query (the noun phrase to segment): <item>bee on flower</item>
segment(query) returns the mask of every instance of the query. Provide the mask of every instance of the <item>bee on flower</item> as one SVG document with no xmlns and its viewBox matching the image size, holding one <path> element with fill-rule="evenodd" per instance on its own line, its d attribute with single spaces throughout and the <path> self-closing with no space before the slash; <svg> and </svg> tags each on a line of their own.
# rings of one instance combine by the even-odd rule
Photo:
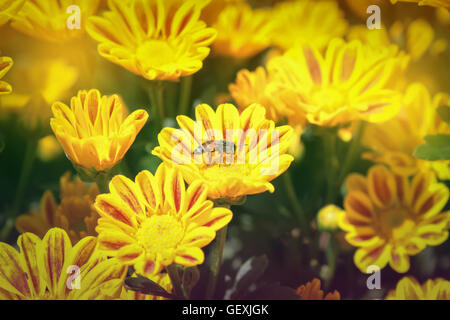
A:
<svg viewBox="0 0 450 320">
<path fill-rule="evenodd" d="M 200 105 L 196 107 L 196 117 L 195 121 L 186 116 L 178 116 L 177 119 L 180 129 L 170 128 L 164 128 L 158 136 L 160 146 L 155 148 L 152 153 L 170 165 L 175 165 L 189 184 L 197 180 L 202 181 L 208 188 L 208 198 L 216 200 L 221 199 L 229 201 L 237 200 L 247 195 L 255 194 L 267 191 L 273 192 L 275 187 L 269 182 L 285 172 L 294 158 L 285 153 L 291 144 L 293 129 L 288 125 L 276 127 L 274 122 L 266 119 L 265 110 L 261 105 L 253 104 L 247 108 L 240 114 L 235 106 L 230 104 L 223 104 L 218 106 L 216 112 L 209 105 Z M 227 152 L 210 152 L 204 148 L 204 143 L 208 147 L 212 144 L 215 151 L 218 144 L 223 146 L 224 140 L 227 147 Z M 213 161 L 209 160 L 214 157 Z"/>
</svg>

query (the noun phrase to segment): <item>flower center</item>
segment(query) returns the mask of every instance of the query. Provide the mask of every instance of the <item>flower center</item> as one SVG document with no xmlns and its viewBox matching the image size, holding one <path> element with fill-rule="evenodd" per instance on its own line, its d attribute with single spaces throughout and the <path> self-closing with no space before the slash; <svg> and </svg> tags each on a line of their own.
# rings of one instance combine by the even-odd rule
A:
<svg viewBox="0 0 450 320">
<path fill-rule="evenodd" d="M 146 251 L 147 254 L 153 255 L 160 254 L 164 256 L 168 254 L 167 250 L 172 251 L 174 250 L 184 237 L 184 229 L 181 222 L 174 217 L 169 215 L 153 215 L 142 223 L 136 235 L 139 243 Z"/>
<path fill-rule="evenodd" d="M 340 90 L 330 87 L 322 88 L 324 87 L 318 87 L 312 91 L 311 98 L 312 104 L 321 107 L 324 111 L 331 112 L 335 111 L 346 104 L 346 99 L 344 95 Z"/>
<path fill-rule="evenodd" d="M 394 240 L 399 240 L 404 239 L 407 234 L 408 234 L 415 225 L 414 221 L 409 217 L 408 210 L 404 208 L 398 207 L 394 207 L 379 213 L 380 220 L 379 218 L 381 232 L 385 237 Z"/>
<path fill-rule="evenodd" d="M 222 165 L 208 166 L 204 169 L 204 177 L 209 181 L 218 181 L 233 177 L 237 177 L 241 179 L 249 174 L 250 170 L 249 166 L 244 164 L 231 164 L 233 165 L 220 164 Z"/>
<path fill-rule="evenodd" d="M 176 54 L 175 50 L 171 47 L 167 41 L 159 40 L 150 40 L 145 42 L 137 48 L 136 57 L 145 71 L 151 68 L 160 68 L 172 64 L 176 61 Z"/>
</svg>

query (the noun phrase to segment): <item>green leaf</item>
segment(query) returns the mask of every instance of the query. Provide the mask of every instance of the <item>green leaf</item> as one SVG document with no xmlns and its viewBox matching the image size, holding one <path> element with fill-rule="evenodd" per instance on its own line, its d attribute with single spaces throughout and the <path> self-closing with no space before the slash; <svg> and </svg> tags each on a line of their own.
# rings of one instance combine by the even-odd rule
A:
<svg viewBox="0 0 450 320">
<path fill-rule="evenodd" d="M 151 280 L 140 275 L 136 274 L 138 277 L 129 277 L 125 279 L 124 285 L 126 289 L 139 292 L 145 294 L 159 296 L 167 298 L 174 298 L 173 295 L 166 291 L 165 289 L 155 282 Z"/>
<path fill-rule="evenodd" d="M 448 124 L 450 124 L 450 107 L 448 106 L 440 106 L 439 108 L 438 106 L 437 112 L 442 120 Z"/>
<path fill-rule="evenodd" d="M 450 160 L 450 134 L 438 134 L 436 135 L 429 135 L 425 137 L 426 144 L 421 145 L 416 148 L 414 152 L 414 156 L 418 158 L 430 161 L 443 160 Z"/>
</svg>

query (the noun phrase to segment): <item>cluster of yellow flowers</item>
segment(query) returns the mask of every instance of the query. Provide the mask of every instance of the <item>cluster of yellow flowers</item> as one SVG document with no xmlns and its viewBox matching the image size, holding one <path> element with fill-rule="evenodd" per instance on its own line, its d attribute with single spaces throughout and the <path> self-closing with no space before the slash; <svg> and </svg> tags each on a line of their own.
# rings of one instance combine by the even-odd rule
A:
<svg viewBox="0 0 450 320">
<path fill-rule="evenodd" d="M 429 51 L 437 53 L 445 51 L 445 43 L 434 36 L 433 27 L 421 20 L 410 22 L 405 33 L 403 27 L 370 31 L 360 26 L 350 27 L 336 1 L 286 0 L 272 7 L 253 7 L 245 1 L 171 0 L 108 0 L 106 9 L 99 15 L 100 0 L 47 1 L 0 1 L 0 25 L 10 22 L 11 27 L 37 39 L 60 44 L 75 41 L 86 33 L 97 42 L 100 56 L 145 79 L 153 95 L 150 115 L 163 104 L 160 89 L 167 82 L 177 82 L 198 72 L 209 54 L 247 62 L 264 52 L 265 63 L 252 71 L 242 68 L 228 87 L 230 96 L 237 104 L 223 103 L 214 108 L 206 104 L 197 104 L 194 118 L 180 113 L 175 118 L 179 128 L 165 126 L 157 135 L 158 145 L 150 152 L 162 161 L 154 173 L 144 169 L 133 178 L 118 173 L 120 163 L 149 119 L 149 112 L 143 108 L 130 112 L 119 94 L 102 95 L 98 89 L 79 90 L 67 106 L 63 101 L 72 92 L 78 77 L 89 77 L 61 59 L 42 62 L 37 68 L 12 69 L 13 59 L 0 56 L 0 79 L 9 71 L 14 88 L 7 82 L 0 81 L 0 108 L 20 114 L 26 129 L 42 138 L 52 132 L 80 176 L 73 181 L 70 172 L 61 177 L 58 202 L 49 190 L 43 194 L 38 212 L 34 210 L 15 219 L 16 228 L 21 234 L 16 242 L 20 250 L 0 241 L 0 299 L 158 299 L 153 295 L 127 290 L 123 284 L 130 266 L 134 269 L 133 277 L 146 276 L 170 294 L 187 298 L 185 290 L 181 290 L 176 265 L 191 267 L 205 263 L 204 247 L 215 241 L 219 251 L 223 249 L 227 228 L 233 216 L 230 206 L 242 204 L 246 196 L 275 191 L 272 181 L 287 171 L 298 155 L 294 148 L 306 128 L 315 128 L 326 135 L 346 132 L 350 145 L 348 156 L 342 164 L 335 153 L 337 139 L 330 141 L 329 190 L 344 184 L 343 209 L 336 206 L 338 196 L 328 193 L 326 206 L 317 214 L 320 229 L 332 232 L 340 228 L 348 244 L 355 247 L 354 264 L 364 274 L 372 264 L 382 268 L 388 265 L 399 274 L 410 270 L 410 258 L 430 246 L 440 245 L 448 239 L 450 212 L 445 209 L 450 195 L 448 186 L 439 180 L 450 180 L 450 160 L 429 161 L 415 158 L 412 153 L 431 134 L 450 134 L 450 126 L 438 114 L 438 106 L 450 106 L 449 96 L 444 93 L 431 94 L 423 83 L 409 83 L 406 73 L 410 67 Z M 450 282 L 443 279 L 428 280 L 422 287 L 413 277 L 404 277 L 386 299 L 450 299 Z M 324 296 L 319 278 L 297 288 L 299 299 L 340 300 L 340 293 L 335 291 Z M 366 149 L 362 157 L 375 163 L 365 175 L 349 172 L 360 142 Z M 67 28 L 65 9 L 70 5 L 81 7 L 82 25 L 72 30 Z M 67 284 L 71 266 L 76 266 L 82 280 L 81 290 L 74 290 Z M 450 1 L 421 0 L 420 5 L 450 7 Z M 213 262 L 212 275 L 217 277 L 222 252 Z M 215 279 L 208 290 L 214 291 Z M 420 35 L 421 43 L 412 41 Z"/>
</svg>

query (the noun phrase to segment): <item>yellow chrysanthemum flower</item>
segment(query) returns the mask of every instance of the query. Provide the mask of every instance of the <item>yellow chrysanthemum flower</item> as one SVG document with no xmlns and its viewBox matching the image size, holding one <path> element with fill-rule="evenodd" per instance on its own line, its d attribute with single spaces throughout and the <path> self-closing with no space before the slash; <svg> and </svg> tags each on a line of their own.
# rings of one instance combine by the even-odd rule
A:
<svg viewBox="0 0 450 320">
<path fill-rule="evenodd" d="M 101 96 L 98 90 L 93 89 L 89 91 L 79 91 L 78 96 L 71 98 L 71 108 L 60 102 L 53 103 L 52 109 L 54 116 L 51 120 L 51 126 L 66 154 L 75 164 L 89 170 L 103 171 L 111 168 L 117 164 L 124 156 L 133 143 L 137 135 L 148 119 L 148 114 L 144 109 L 137 110 L 128 116 L 126 108 L 121 100 L 117 95 L 107 96 Z"/>
<path fill-rule="evenodd" d="M 31 1 L 26 1 L 19 12 L 13 18 L 11 22 L 12 27 L 30 36 L 48 41 L 61 43 L 78 37 L 84 33 L 86 19 L 95 14 L 101 0 L 64 0 L 60 1 L 52 0 L 33 0 Z"/>
<path fill-rule="evenodd" d="M 351 28 L 348 34 L 348 39 L 353 40 L 358 40 L 373 47 L 386 47 L 392 44 L 400 45 L 410 56 L 413 61 L 417 61 L 427 52 L 434 54 L 440 53 L 439 51 L 445 50 L 446 46 L 446 40 L 442 39 L 435 39 L 435 32 L 429 22 L 423 19 L 415 19 L 405 27 L 399 20 L 393 24 L 389 30 L 385 28 L 369 30 L 366 26 L 359 25 Z"/>
<path fill-rule="evenodd" d="M 294 116 L 294 112 L 281 102 L 277 97 L 277 88 L 270 74 L 266 71 L 264 67 L 258 67 L 255 71 L 251 72 L 246 69 L 239 71 L 236 77 L 236 82 L 229 85 L 229 91 L 231 95 L 236 102 L 240 109 L 244 109 L 254 103 L 258 103 L 266 109 L 266 113 L 268 118 L 276 122 Z"/>
<path fill-rule="evenodd" d="M 13 247 L 5 243 L 0 243 L 0 300 L 85 300 L 115 298 L 120 292 L 123 280 L 128 269 L 117 261 L 112 259 L 106 260 L 97 249 L 97 241 L 95 237 L 87 237 L 73 246 L 64 230 L 57 228 L 50 229 L 42 240 L 30 232 L 19 236 L 17 243 L 20 253 Z M 70 283 L 70 278 L 73 274 L 74 281 Z M 79 277 L 75 272 L 79 271 Z"/>
<path fill-rule="evenodd" d="M 389 165 L 395 173 L 408 176 L 414 174 L 418 171 L 431 169 L 435 171 L 439 178 L 445 180 L 450 178 L 450 161 L 441 160 L 432 162 L 415 158 L 413 155 L 415 148 L 425 142 L 425 136 L 432 134 L 450 134 L 450 127 L 446 122 L 442 121 L 436 111 L 439 106 L 444 105 L 450 105 L 450 97 L 445 94 L 438 94 L 432 97 L 424 85 L 419 83 L 415 83 L 410 85 L 407 89 L 403 99 L 403 106 L 399 114 L 394 118 L 382 124 L 369 124 L 366 128 L 361 142 L 372 149 L 372 152 L 367 152 L 362 156 L 373 161 Z"/>
<path fill-rule="evenodd" d="M 0 57 L 0 80 L 1 80 L 12 66 L 13 65 L 13 61 L 11 58 L 7 57 Z M 0 96 L 3 95 L 11 93 L 12 90 L 11 85 L 3 81 L 0 81 Z"/>
<path fill-rule="evenodd" d="M 130 1 L 110 0 L 109 5 L 110 11 L 104 13 L 102 17 L 93 17 L 89 19 L 87 30 L 92 37 L 99 42 L 98 50 L 100 55 L 136 74 L 151 80 L 177 80 L 181 77 L 190 75 L 202 68 L 202 62 L 210 52 L 209 46 L 216 36 L 216 31 L 211 28 L 207 28 L 205 23 L 199 19 L 202 8 L 210 1 L 206 0 L 190 0 L 186 1 L 178 0 L 134 0 Z"/>
<path fill-rule="evenodd" d="M 154 176 L 148 171 L 141 171 L 136 177 L 134 182 L 124 176 L 118 175 L 112 179 L 109 186 L 111 193 L 99 195 L 96 200 L 95 207 L 100 215 L 97 228 L 100 247 L 108 256 L 116 257 L 127 265 L 133 265 L 137 273 L 141 275 L 153 275 L 158 273 L 165 267 L 175 263 L 186 266 L 194 266 L 204 262 L 204 252 L 200 249 L 210 243 L 215 237 L 216 231 L 228 224 L 232 217 L 232 212 L 226 208 L 213 208 L 213 202 L 206 199 L 207 191 L 204 184 L 200 181 L 194 182 L 186 189 L 182 176 L 179 172 L 162 164 L 158 168 Z"/>
<path fill-rule="evenodd" d="M 347 178 L 346 185 L 348 193 L 344 201 L 346 214 L 341 216 L 339 223 L 340 227 L 346 231 L 346 239 L 351 245 L 359 247 L 354 256 L 355 265 L 366 274 L 368 266 L 375 265 L 383 269 L 388 263 L 396 271 L 400 273 L 408 272 L 410 265 L 410 256 L 415 255 L 422 251 L 427 245 L 434 246 L 441 244 L 448 238 L 447 224 L 449 223 L 450 211 L 441 212 L 449 199 L 449 189 L 443 184 L 437 183 L 433 174 L 418 174 L 414 176 L 411 182 L 405 177 L 395 175 L 383 166 L 377 165 L 369 170 L 367 177 L 356 174 L 352 174 Z"/>
<path fill-rule="evenodd" d="M 201 13 L 201 20 L 206 22 L 208 26 L 212 26 L 217 20 L 222 11 L 228 6 L 232 5 L 241 4 L 246 2 L 246 0 L 214 0 L 210 2 L 209 2 L 203 9 Z"/>
<path fill-rule="evenodd" d="M 282 56 L 271 59 L 268 64 L 268 70 L 279 85 L 278 95 L 283 99 L 286 105 L 293 109 L 294 114 L 306 113 L 306 118 L 310 123 L 324 126 L 334 126 L 356 120 L 365 120 L 369 122 L 383 122 L 395 116 L 401 106 L 401 93 L 391 89 L 391 83 L 394 77 L 398 77 L 405 68 L 408 58 L 398 53 L 396 46 L 373 48 L 362 44 L 358 40 L 347 43 L 340 39 L 333 39 L 323 56 L 316 48 L 308 46 L 293 48 Z"/>
<path fill-rule="evenodd" d="M 32 61 L 31 65 L 26 61 L 21 60 L 17 63 L 11 76 L 11 82 L 14 86 L 14 92 L 10 95 L 1 98 L 1 108 L 9 112 L 19 114 L 22 122 L 28 130 L 33 130 L 37 128 L 44 128 L 44 131 L 48 131 L 48 122 L 51 116 L 51 112 L 50 105 L 56 101 L 67 97 L 78 78 L 78 70 L 72 66 L 67 64 L 64 60 L 57 59 L 55 60 Z"/>
<path fill-rule="evenodd" d="M 417 280 L 413 277 L 407 276 L 409 277 L 403 277 L 397 284 L 396 288 L 388 293 L 386 300 L 450 300 L 450 281 L 445 280 L 441 278 L 427 280 L 424 284 L 420 285 Z"/>
<path fill-rule="evenodd" d="M 324 292 L 320 289 L 321 285 L 320 279 L 314 278 L 311 282 L 307 282 L 306 285 L 302 285 L 297 289 L 297 293 L 300 297 L 300 300 L 340 300 L 340 293 L 336 290 L 329 293 L 324 297 Z"/>
<path fill-rule="evenodd" d="M 269 46 L 271 42 L 270 37 L 273 27 L 272 11 L 265 9 L 253 9 L 246 3 L 228 6 L 220 13 L 217 22 L 212 26 L 217 30 L 218 34 L 216 39 L 213 44 L 214 52 L 220 55 L 229 56 L 239 59 L 244 59 L 249 58 L 261 52 Z"/>
<path fill-rule="evenodd" d="M 450 0 L 392 0 L 390 1 L 394 4 L 398 2 L 413 2 L 417 3 L 421 6 L 430 6 L 437 7 L 450 8 Z"/>
<path fill-rule="evenodd" d="M 324 1 L 297 0 L 279 3 L 275 7 L 272 15 L 275 25 L 272 34 L 272 43 L 283 50 L 287 50 L 298 45 L 311 45 L 321 49 L 325 48 L 331 39 L 335 37 L 340 37 L 344 35 L 347 29 L 348 23 L 343 17 L 343 13 L 339 8 L 338 3 L 334 1 Z"/>
<path fill-rule="evenodd" d="M 96 236 L 95 228 L 97 224 L 98 215 L 93 207 L 95 199 L 99 192 L 96 184 L 88 186 L 77 177 L 73 183 L 71 180 L 71 175 L 69 171 L 60 178 L 60 204 L 57 203 L 53 195 L 50 191 L 46 191 L 42 197 L 39 212 L 33 210 L 28 214 L 19 216 L 16 220 L 16 228 L 21 233 L 30 232 L 40 237 L 44 236 L 48 230 L 54 227 L 58 227 L 64 229 L 68 234 L 73 244 L 76 243 L 81 239 L 87 236 Z"/>
<path fill-rule="evenodd" d="M 4 25 L 6 23 L 15 15 L 16 15 L 23 5 L 25 1 L 26 0 L 0 0 L 0 26 Z"/>
<path fill-rule="evenodd" d="M 352 0 L 345 0 L 347 7 L 362 19 L 366 21 L 368 17 L 367 8 L 371 5 L 376 5 L 380 7 L 382 13 L 385 10 L 389 10 L 390 3 L 386 0 L 356 0 L 358 1 Z"/>
<path fill-rule="evenodd" d="M 196 107 L 196 121 L 184 116 L 178 116 L 177 121 L 181 129 L 169 128 L 164 128 L 158 136 L 160 146 L 155 148 L 152 153 L 166 162 L 177 166 L 189 184 L 200 180 L 208 189 L 208 197 L 213 200 L 220 199 L 227 201 L 234 201 L 246 195 L 256 194 L 267 191 L 274 192 L 274 186 L 269 182 L 288 169 L 293 160 L 292 156 L 285 153 L 291 144 L 293 129 L 288 125 L 276 127 L 274 122 L 265 118 L 265 110 L 262 106 L 254 104 L 239 113 L 236 107 L 230 104 L 220 104 L 215 112 L 210 106 L 203 104 Z"/>
<path fill-rule="evenodd" d="M 163 297 L 150 295 L 130 290 L 128 290 L 124 287 L 122 290 L 119 300 L 164 300 L 167 299 Z M 158 274 L 149 276 L 148 278 L 159 285 L 165 290 L 170 293 L 172 293 L 172 284 L 168 273 L 160 273 Z"/>
</svg>

